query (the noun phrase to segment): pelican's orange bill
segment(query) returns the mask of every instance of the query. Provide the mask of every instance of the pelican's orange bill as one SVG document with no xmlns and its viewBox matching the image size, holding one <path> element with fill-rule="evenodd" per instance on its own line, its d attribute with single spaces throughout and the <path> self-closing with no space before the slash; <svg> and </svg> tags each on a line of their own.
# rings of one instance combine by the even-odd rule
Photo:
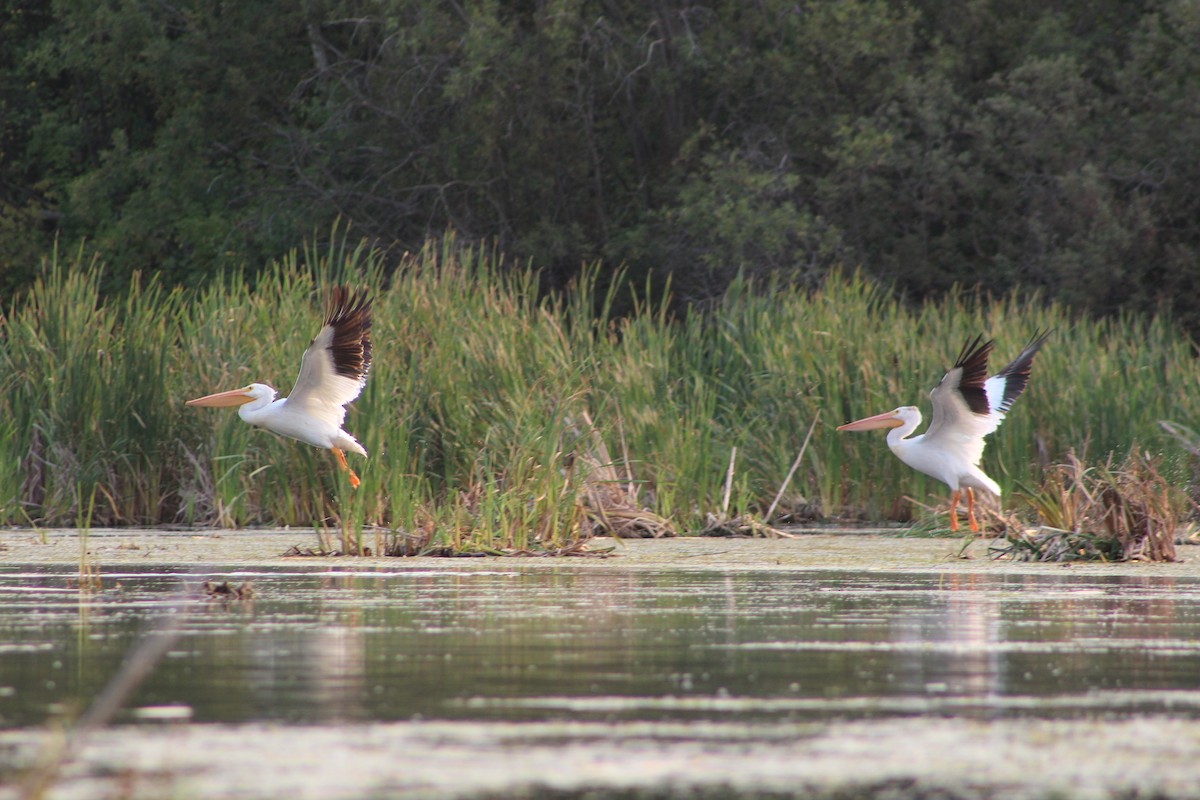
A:
<svg viewBox="0 0 1200 800">
<path fill-rule="evenodd" d="M 903 422 L 897 416 L 895 410 L 841 425 L 836 430 L 841 431 L 861 431 L 882 428 L 892 428 L 901 426 Z"/>
<path fill-rule="evenodd" d="M 187 401 L 185 405 L 192 406 L 215 407 L 229 407 L 243 405 L 254 399 L 248 394 L 249 386 L 240 389 L 222 392 Z"/>
</svg>

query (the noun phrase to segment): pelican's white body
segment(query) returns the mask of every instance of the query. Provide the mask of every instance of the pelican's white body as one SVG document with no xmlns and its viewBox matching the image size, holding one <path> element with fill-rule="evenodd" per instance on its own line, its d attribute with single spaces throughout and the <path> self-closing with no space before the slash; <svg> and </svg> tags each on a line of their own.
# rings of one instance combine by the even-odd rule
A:
<svg viewBox="0 0 1200 800">
<path fill-rule="evenodd" d="M 1001 487 L 980 469 L 979 464 L 983 453 L 985 432 L 981 435 L 978 429 L 987 424 L 987 418 L 979 419 L 982 424 L 971 430 L 961 424 L 942 429 L 940 436 L 920 435 L 908 438 L 921 423 L 922 415 L 915 406 L 903 406 L 891 412 L 902 424 L 888 431 L 887 442 L 890 449 L 899 459 L 912 468 L 945 483 L 953 491 L 968 488 L 985 490 L 997 496 L 1001 495 Z M 991 429 L 1000 423 L 998 418 Z"/>
<path fill-rule="evenodd" d="M 367 451 L 356 439 L 342 428 L 346 408 L 336 402 L 337 397 L 326 399 L 304 394 L 299 402 L 292 397 L 276 399 L 276 391 L 268 385 L 256 383 L 249 386 L 246 394 L 253 399 L 238 408 L 238 414 L 245 422 L 323 449 L 342 449 L 367 457 Z"/>
</svg>

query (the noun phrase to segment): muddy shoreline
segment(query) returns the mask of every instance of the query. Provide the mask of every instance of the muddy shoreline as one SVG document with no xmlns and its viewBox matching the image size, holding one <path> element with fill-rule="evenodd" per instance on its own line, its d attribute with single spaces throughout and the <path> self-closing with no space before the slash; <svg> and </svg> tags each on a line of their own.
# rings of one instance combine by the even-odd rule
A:
<svg viewBox="0 0 1200 800">
<path fill-rule="evenodd" d="M 79 566 L 83 549 L 89 564 L 101 570 L 109 566 L 252 567 L 376 570 L 489 568 L 501 562 L 509 569 L 581 568 L 586 569 L 811 570 L 844 569 L 963 573 L 1001 573 L 1022 574 L 1064 571 L 1102 575 L 1144 574 L 1200 577 L 1200 547 L 1180 546 L 1177 563 L 1102 562 L 1036 563 L 995 559 L 989 552 L 990 539 L 904 537 L 887 529 L 849 529 L 795 530 L 792 539 L 677 538 L 622 540 L 599 538 L 589 543 L 589 550 L 607 557 L 408 557 L 293 556 L 284 554 L 295 548 L 306 550 L 317 547 L 317 535 L 311 530 L 283 529 L 221 530 L 129 529 L 91 529 L 82 548 L 78 531 L 70 529 L 0 531 L 0 563 L 64 567 Z M 374 536 L 366 534 L 363 541 L 370 546 Z"/>
</svg>

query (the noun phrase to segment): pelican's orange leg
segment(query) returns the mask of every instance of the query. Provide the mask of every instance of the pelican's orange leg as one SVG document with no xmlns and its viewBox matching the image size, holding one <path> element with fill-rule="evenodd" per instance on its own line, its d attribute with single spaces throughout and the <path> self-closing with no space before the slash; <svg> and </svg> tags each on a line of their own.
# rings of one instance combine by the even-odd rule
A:
<svg viewBox="0 0 1200 800">
<path fill-rule="evenodd" d="M 979 526 L 976 519 L 974 511 L 975 505 L 975 500 L 973 488 L 968 487 L 966 490 L 968 503 L 968 515 L 969 529 L 976 534 L 979 530 Z"/>
<path fill-rule="evenodd" d="M 349 466 L 342 450 L 338 448 L 331 448 L 332 452 L 338 461 L 340 468 L 348 473 L 350 485 L 357 490 L 360 484 L 360 480 L 356 474 Z"/>
<path fill-rule="evenodd" d="M 957 509 L 960 495 L 960 491 L 956 489 L 953 491 L 950 503 L 950 530 L 953 532 L 957 532 L 959 528 L 957 514 Z"/>
</svg>

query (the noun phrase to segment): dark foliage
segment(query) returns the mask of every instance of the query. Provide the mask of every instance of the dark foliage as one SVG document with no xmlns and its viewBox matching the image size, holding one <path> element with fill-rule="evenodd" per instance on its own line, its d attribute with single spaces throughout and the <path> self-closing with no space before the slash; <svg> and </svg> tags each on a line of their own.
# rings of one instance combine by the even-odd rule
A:
<svg viewBox="0 0 1200 800">
<path fill-rule="evenodd" d="M 673 289 L 685 300 L 713 296 L 739 271 L 812 283 L 835 265 L 859 266 L 918 298 L 961 284 L 1002 291 L 1017 285 L 1039 287 L 1093 313 L 1171 308 L 1194 330 L 1200 321 L 1200 47 L 1200 7 L 1190 0 L 1062 2 L 1024 0 L 802 1 L 545 0 L 532 3 L 406 1 L 266 3 L 17 0 L 0 15 L 0 288 L 24 286 L 48 246 L 87 244 L 110 261 L 109 280 L 125 281 L 134 270 L 162 272 L 169 283 L 193 283 L 223 267 L 260 264 L 344 217 L 358 233 L 389 247 L 412 249 L 452 228 L 461 241 L 487 241 L 561 282 L 588 260 L 627 265 L 634 281 L 673 274 Z"/>
</svg>

